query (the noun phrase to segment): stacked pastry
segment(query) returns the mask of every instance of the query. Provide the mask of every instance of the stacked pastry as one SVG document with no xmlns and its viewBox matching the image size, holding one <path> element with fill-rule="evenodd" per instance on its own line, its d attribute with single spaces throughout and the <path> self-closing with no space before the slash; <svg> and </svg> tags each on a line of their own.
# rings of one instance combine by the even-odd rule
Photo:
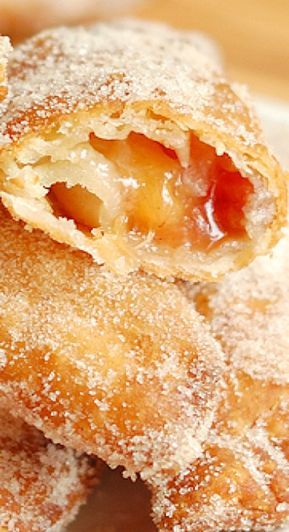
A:
<svg viewBox="0 0 289 532">
<path fill-rule="evenodd" d="M 101 470 L 101 463 L 75 451 L 53 443 L 45 438 L 43 434 L 35 428 L 27 425 L 22 419 L 15 417 L 16 411 L 13 405 L 5 406 L 7 400 L 1 393 L 0 398 L 0 526 L 1 532 L 11 531 L 16 532 L 33 532 L 62 530 L 75 516 L 81 504 L 85 502 L 90 490 L 98 481 Z M 11 50 L 8 38 L 0 36 L 0 100 L 7 95 L 7 75 L 6 71 L 8 56 Z M 0 347 L 0 368 L 5 367 L 6 361 L 5 351 Z M 4 338 L 1 320 L 1 345 Z M 4 249 L 1 244 L 1 255 L 2 259 Z M 3 294 L 1 289 L 1 302 Z"/>
<path fill-rule="evenodd" d="M 225 280 L 217 284 L 186 285 L 184 289 L 189 299 L 193 301 L 196 309 L 210 322 L 212 331 L 220 342 L 226 356 L 226 369 L 220 389 L 220 399 L 208 438 L 198 458 L 187 468 L 176 475 L 154 477 L 152 484 L 154 517 L 161 530 L 247 530 L 251 531 L 272 530 L 288 520 L 289 500 L 289 344 L 287 332 L 289 324 L 289 293 L 288 274 L 289 240 L 287 235 L 274 251 L 273 256 L 259 258 L 247 269 L 227 276 Z"/>
<path fill-rule="evenodd" d="M 122 466 L 129 477 L 141 476 L 153 493 L 153 517 L 160 530 L 266 530 L 278 525 L 289 517 L 289 469 L 286 433 L 289 371 L 286 337 L 286 244 L 282 243 L 272 259 L 262 258 L 241 272 L 229 273 L 251 263 L 256 256 L 268 253 L 280 238 L 287 214 L 285 175 L 263 141 L 262 132 L 247 95 L 237 86 L 229 84 L 221 68 L 196 48 L 193 36 L 163 27 L 125 21 L 87 28 L 49 30 L 34 37 L 13 51 L 9 68 L 10 95 L 0 125 L 0 196 L 2 200 L 0 242 L 0 389 L 2 406 L 55 442 L 48 444 L 38 432 L 35 438 L 47 450 L 57 444 L 102 458 L 110 467 Z M 14 531 L 13 518 L 20 531 L 33 521 L 35 530 L 49 530 L 53 522 L 44 525 L 37 515 L 23 518 L 29 503 L 17 500 L 9 522 L 5 507 L 3 524 Z M 77 476 L 73 490 L 82 493 L 88 477 L 82 473 Z M 87 459 L 61 448 L 60 453 L 70 453 L 82 468 Z M 53 485 L 44 504 L 54 499 Z M 62 520 L 69 506 L 62 504 Z M 69 493 L 65 500 L 79 500 Z M 56 471 L 63 480 L 61 465 Z"/>
</svg>

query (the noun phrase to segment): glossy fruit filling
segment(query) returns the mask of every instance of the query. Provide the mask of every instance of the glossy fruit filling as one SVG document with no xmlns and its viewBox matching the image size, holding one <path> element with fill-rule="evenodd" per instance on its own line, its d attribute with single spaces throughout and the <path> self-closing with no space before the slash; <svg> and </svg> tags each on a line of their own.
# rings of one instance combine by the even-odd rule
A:
<svg viewBox="0 0 289 532">
<path fill-rule="evenodd" d="M 217 156 L 215 149 L 200 141 L 192 135 L 190 153 L 190 162 L 187 168 L 182 167 L 175 152 L 141 134 L 131 133 L 126 140 L 101 140 L 91 133 L 90 142 L 94 149 L 104 155 L 115 167 L 119 176 L 119 182 L 122 189 L 124 219 L 128 231 L 145 235 L 152 234 L 154 241 L 174 247 L 185 245 L 195 249 L 204 250 L 226 239 L 243 239 L 246 235 L 244 209 L 250 195 L 253 191 L 253 186 L 247 178 L 243 178 L 227 155 Z M 79 185 L 67 189 L 62 182 L 52 186 L 53 194 L 63 214 L 90 229 L 100 226 L 99 213 L 101 203 L 98 198 Z"/>
</svg>

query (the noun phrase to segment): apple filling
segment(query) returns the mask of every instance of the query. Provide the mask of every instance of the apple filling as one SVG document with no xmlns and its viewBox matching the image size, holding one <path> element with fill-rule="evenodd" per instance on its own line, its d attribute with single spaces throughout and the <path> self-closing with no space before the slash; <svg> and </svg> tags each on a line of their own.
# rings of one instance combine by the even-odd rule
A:
<svg viewBox="0 0 289 532">
<path fill-rule="evenodd" d="M 246 235 L 244 208 L 253 189 L 252 183 L 241 175 L 227 155 L 218 156 L 214 148 L 202 142 L 192 135 L 190 149 L 190 161 L 186 168 L 182 166 L 174 150 L 168 149 L 158 142 L 149 139 L 141 134 L 132 133 L 124 140 L 105 140 L 98 138 L 92 132 L 89 144 L 115 166 L 121 188 L 122 204 L 122 219 L 127 231 L 143 235 L 153 234 L 153 240 L 175 248 L 185 245 L 201 251 L 228 239 L 243 239 Z M 68 187 L 62 182 L 52 185 L 51 192 L 60 213 L 91 230 L 101 226 L 100 217 L 102 202 L 98 197 L 79 185 Z"/>
</svg>

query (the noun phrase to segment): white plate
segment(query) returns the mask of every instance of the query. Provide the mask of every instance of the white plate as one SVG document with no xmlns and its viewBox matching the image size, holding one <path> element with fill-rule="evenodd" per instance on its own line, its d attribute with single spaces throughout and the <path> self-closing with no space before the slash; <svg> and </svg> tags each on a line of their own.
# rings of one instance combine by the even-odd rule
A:
<svg viewBox="0 0 289 532">
<path fill-rule="evenodd" d="M 129 480 L 124 480 L 119 471 L 111 471 L 107 469 L 100 486 L 91 497 L 88 504 L 83 508 L 74 524 L 69 528 L 69 532 L 153 532 L 155 529 L 149 516 L 149 493 L 141 482 L 133 483 Z M 264 126 L 266 136 L 274 151 L 285 167 L 289 169 L 289 105 L 257 97 L 257 108 Z M 289 532 L 289 527 L 282 528 L 282 532 Z"/>
</svg>

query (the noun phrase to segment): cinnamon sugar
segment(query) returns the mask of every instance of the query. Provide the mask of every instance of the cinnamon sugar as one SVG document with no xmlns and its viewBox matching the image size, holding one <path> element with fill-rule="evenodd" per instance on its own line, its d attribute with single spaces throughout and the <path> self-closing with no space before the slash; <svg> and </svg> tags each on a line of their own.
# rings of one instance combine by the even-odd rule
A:
<svg viewBox="0 0 289 532">
<path fill-rule="evenodd" d="M 25 424 L 22 420 L 14 418 L 3 407 L 0 411 L 0 476 L 1 480 L 0 493 L 0 525 L 10 532 L 20 532 L 27 530 L 34 532 L 60 532 L 75 516 L 79 507 L 85 500 L 90 488 L 97 480 L 97 469 L 93 461 L 70 450 L 57 446 L 45 439 L 43 435 L 35 429 Z"/>
<path fill-rule="evenodd" d="M 201 442 L 206 438 L 217 399 L 216 385 L 223 370 L 223 355 L 218 345 L 211 337 L 208 327 L 174 285 L 145 274 L 118 277 L 96 266 L 89 257 L 59 245 L 37 232 L 28 233 L 1 210 L 0 300 L 2 367 L 0 374 L 0 391 L 14 404 L 13 408 L 29 422 L 40 428 L 55 441 L 99 455 L 113 467 L 124 465 L 131 476 L 140 471 L 145 478 L 162 468 L 180 469 L 199 454 Z"/>
<path fill-rule="evenodd" d="M 176 113 L 193 115 L 196 123 L 205 121 L 225 134 L 241 139 L 242 143 L 253 145 L 260 142 L 250 122 L 253 116 L 250 109 L 227 84 L 219 66 L 215 66 L 211 60 L 196 49 L 194 36 L 187 32 L 179 32 L 164 26 L 125 20 L 108 24 L 99 24 L 91 29 L 77 28 L 60 28 L 43 32 L 20 46 L 13 53 L 9 71 L 11 78 L 11 100 L 2 125 L 2 143 L 15 141 L 32 131 L 40 131 L 59 116 L 96 107 L 105 101 L 118 103 L 120 112 L 125 105 L 134 106 L 137 113 L 138 102 L 153 101 L 168 105 Z M 244 120 L 240 126 L 240 114 Z M 254 128 L 257 121 L 253 120 Z"/>
<path fill-rule="evenodd" d="M 288 406 L 289 402 L 288 361 L 289 346 L 286 335 L 288 324 L 288 262 L 289 242 L 287 234 L 270 257 L 258 258 L 248 269 L 227 276 L 220 284 L 183 285 L 186 295 L 206 317 L 210 323 L 214 334 L 220 341 L 227 358 L 227 372 L 219 393 L 220 403 L 215 415 L 213 424 L 200 456 L 181 474 L 175 477 L 157 477 L 151 484 L 154 500 L 153 510 L 155 522 L 164 530 L 212 530 L 216 531 L 231 530 L 272 530 L 289 520 L 288 492 L 289 478 L 289 425 Z"/>
<path fill-rule="evenodd" d="M 11 96 L 3 116 L 0 157 L 0 197 L 14 218 L 24 220 L 28 226 L 41 229 L 57 241 L 68 244 L 91 254 L 97 263 L 122 275 L 141 269 L 163 277 L 173 276 L 191 280 L 216 280 L 225 273 L 251 261 L 256 255 L 265 253 L 278 238 L 285 215 L 284 175 L 264 144 L 258 121 L 247 97 L 227 81 L 220 64 L 204 54 L 193 33 L 178 31 L 165 26 L 137 21 L 122 20 L 117 22 L 102 23 L 90 28 L 60 28 L 41 33 L 16 49 L 10 63 Z M 133 132 L 139 134 L 176 152 L 184 168 L 190 163 L 190 149 L 193 136 L 212 147 L 217 155 L 227 154 L 240 174 L 253 185 L 242 210 L 244 215 L 244 233 L 221 239 L 218 245 L 199 250 L 190 240 L 173 247 L 167 236 L 159 239 L 154 225 L 130 227 L 125 205 L 134 201 L 127 182 L 117 179 L 121 170 L 109 160 L 97 151 L 92 138 L 123 141 Z M 70 186 L 79 185 L 90 192 L 92 203 L 96 197 L 99 214 L 88 221 L 77 217 L 77 211 L 53 210 L 49 194 L 58 182 Z M 109 199 L 114 198 L 116 213 L 107 205 L 107 190 Z M 73 191 L 76 207 L 81 203 L 77 192 L 79 188 Z M 192 221 L 198 217 L 192 213 Z M 82 224 L 92 229 L 85 230 Z"/>
<path fill-rule="evenodd" d="M 216 285 L 201 285 L 190 288 L 192 297 L 206 299 L 208 307 L 205 311 L 209 316 L 213 332 L 219 339 L 228 357 L 232 367 L 246 371 L 252 378 L 270 380 L 280 384 L 288 382 L 289 368 L 289 358 L 285 355 L 289 350 L 289 337 L 283 332 L 289 330 L 289 289 L 287 268 L 289 253 L 289 239 L 286 235 L 270 256 L 257 258 L 251 266 L 236 273 L 229 274 L 224 281 Z"/>
<path fill-rule="evenodd" d="M 261 383 L 259 388 L 255 388 L 254 382 L 243 381 L 241 376 L 229 367 L 225 386 L 221 395 L 221 404 L 217 412 L 212 430 L 203 446 L 203 452 L 191 465 L 176 477 L 159 476 L 150 481 L 153 497 L 153 518 L 161 530 L 195 530 L 199 532 L 206 530 L 222 531 L 227 530 L 272 530 L 289 520 L 288 491 L 289 476 L 288 429 L 288 410 L 284 410 L 284 400 L 288 404 L 289 394 L 288 387 L 274 386 L 269 382 Z M 267 389 L 265 397 L 261 387 Z"/>
</svg>

